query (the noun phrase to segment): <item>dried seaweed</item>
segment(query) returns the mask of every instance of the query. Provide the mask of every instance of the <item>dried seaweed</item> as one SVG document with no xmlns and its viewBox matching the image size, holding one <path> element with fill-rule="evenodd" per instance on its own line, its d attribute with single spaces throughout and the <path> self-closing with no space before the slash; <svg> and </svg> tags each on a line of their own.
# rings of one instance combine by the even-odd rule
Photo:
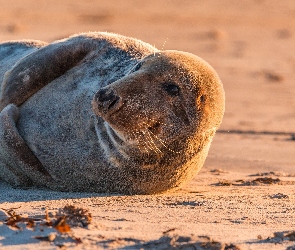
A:
<svg viewBox="0 0 295 250">
<path fill-rule="evenodd" d="M 274 232 L 273 234 L 273 237 L 269 237 L 265 239 L 264 240 L 261 236 L 258 238 L 260 243 L 272 243 L 279 244 L 283 242 L 284 241 L 291 241 L 291 242 L 295 241 L 295 231 L 282 231 L 278 232 Z M 289 249 L 288 247 L 287 249 Z"/>
<path fill-rule="evenodd" d="M 181 236 L 174 233 L 170 234 L 165 233 L 163 236 L 158 239 L 147 242 L 141 242 L 134 245 L 129 249 L 200 249 L 223 250 L 240 250 L 239 246 L 232 244 L 226 244 L 214 240 L 210 237 L 206 235 L 198 236 L 190 235 L 192 236 Z"/>
<path fill-rule="evenodd" d="M 22 222 L 25 223 L 28 228 L 34 228 L 36 225 L 35 221 L 40 221 L 39 219 L 35 219 L 26 217 L 24 217 L 18 214 L 12 209 L 7 210 L 3 209 L 1 210 L 3 210 L 7 213 L 8 217 L 5 221 L 5 224 L 12 227 L 19 229 L 21 228 L 18 225 L 18 223 Z"/>
<path fill-rule="evenodd" d="M 31 218 L 26 216 L 19 215 L 12 209 L 7 210 L 3 209 L 8 216 L 4 223 L 8 226 L 10 226 L 17 229 L 21 229 L 18 223 L 25 223 L 26 227 L 29 228 L 34 229 L 38 226 L 47 227 L 51 227 L 55 229 L 59 235 L 66 235 L 72 239 L 76 244 L 82 243 L 81 238 L 74 236 L 71 227 L 85 227 L 91 223 L 92 218 L 91 213 L 86 209 L 80 208 L 70 205 L 68 205 L 58 211 L 56 216 L 51 217 L 46 208 L 44 219 Z M 56 235 L 51 233 L 46 236 L 37 236 L 34 238 L 43 241 L 54 242 Z"/>
<path fill-rule="evenodd" d="M 224 181 L 220 181 L 215 185 L 220 186 L 231 186 L 232 184 L 232 183 L 226 180 Z"/>
<path fill-rule="evenodd" d="M 61 215 L 63 215 L 66 222 L 68 224 L 72 226 L 74 226 L 85 227 L 91 223 L 92 219 L 92 217 L 88 210 L 81 208 L 76 208 L 75 206 L 69 205 L 67 206 L 65 206 L 60 212 Z"/>
<path fill-rule="evenodd" d="M 247 181 L 243 180 L 238 180 L 230 182 L 231 181 L 225 180 L 220 181 L 217 183 L 216 183 L 212 185 L 221 186 L 254 186 L 263 184 L 268 185 L 276 184 L 280 184 L 283 182 L 278 178 L 265 177 L 262 177 Z"/>
<path fill-rule="evenodd" d="M 213 169 L 209 171 L 211 172 L 211 173 L 215 175 L 220 175 L 225 173 L 229 173 L 227 171 L 220 169 Z"/>
<path fill-rule="evenodd" d="M 270 177 L 260 177 L 262 178 L 257 178 L 253 180 L 244 182 L 240 185 L 252 185 L 267 184 L 265 185 L 277 184 L 281 182 L 282 181 L 278 178 L 275 179 Z"/>
</svg>

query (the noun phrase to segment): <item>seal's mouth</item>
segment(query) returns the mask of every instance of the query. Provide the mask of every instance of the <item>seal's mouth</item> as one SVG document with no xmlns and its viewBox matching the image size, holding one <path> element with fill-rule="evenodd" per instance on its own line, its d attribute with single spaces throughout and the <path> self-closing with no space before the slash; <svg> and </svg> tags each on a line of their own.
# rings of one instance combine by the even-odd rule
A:
<svg viewBox="0 0 295 250">
<path fill-rule="evenodd" d="M 112 142 L 117 145 L 122 145 L 126 140 L 117 132 L 119 131 L 114 130 L 111 126 L 111 125 L 106 122 L 105 121 L 105 125 L 107 133 Z"/>
</svg>

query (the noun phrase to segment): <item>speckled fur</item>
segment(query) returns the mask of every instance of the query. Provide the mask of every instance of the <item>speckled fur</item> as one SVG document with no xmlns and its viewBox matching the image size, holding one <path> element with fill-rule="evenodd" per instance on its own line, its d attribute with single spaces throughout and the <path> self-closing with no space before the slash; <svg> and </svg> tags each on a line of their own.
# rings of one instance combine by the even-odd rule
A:
<svg viewBox="0 0 295 250">
<path fill-rule="evenodd" d="M 215 132 L 221 122 L 224 110 L 224 94 L 221 82 L 213 69 L 201 59 L 191 54 L 177 51 L 159 51 L 150 45 L 135 39 L 108 33 L 88 33 L 78 35 L 47 45 L 41 42 L 28 41 L 0 44 L 1 85 L 0 104 L 0 177 L 13 185 L 22 187 L 31 185 L 44 186 L 52 189 L 66 191 L 117 192 L 132 194 L 142 194 L 162 192 L 178 186 L 195 175 L 203 165 Z M 115 112 L 109 112 L 97 98 L 96 91 L 112 92 L 120 98 Z M 175 96 L 169 95 L 165 89 L 166 84 L 176 84 L 179 88 L 179 94 Z"/>
</svg>

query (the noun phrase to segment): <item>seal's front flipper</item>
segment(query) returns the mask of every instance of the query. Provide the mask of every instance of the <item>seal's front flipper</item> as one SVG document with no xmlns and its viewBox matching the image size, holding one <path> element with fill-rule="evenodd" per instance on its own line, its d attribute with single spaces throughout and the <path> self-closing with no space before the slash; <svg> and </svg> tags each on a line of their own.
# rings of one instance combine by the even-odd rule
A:
<svg viewBox="0 0 295 250">
<path fill-rule="evenodd" d="M 0 178 L 14 186 L 20 186 L 25 187 L 33 185 L 42 186 L 48 186 L 48 182 L 53 184 L 52 178 L 33 153 L 19 134 L 15 124 L 18 118 L 19 114 L 18 108 L 14 105 L 10 104 L 3 109 L 0 114 Z"/>
<path fill-rule="evenodd" d="M 70 39 L 53 43 L 43 47 L 19 60 L 12 69 L 6 72 L 4 78 L 0 92 L 0 111 L 9 104 L 12 103 L 19 106 L 35 93 L 52 81 L 62 75 L 67 71 L 76 66 L 86 56 L 92 51 L 101 49 L 107 44 L 99 42 L 82 36 L 81 37 L 77 36 Z"/>
</svg>

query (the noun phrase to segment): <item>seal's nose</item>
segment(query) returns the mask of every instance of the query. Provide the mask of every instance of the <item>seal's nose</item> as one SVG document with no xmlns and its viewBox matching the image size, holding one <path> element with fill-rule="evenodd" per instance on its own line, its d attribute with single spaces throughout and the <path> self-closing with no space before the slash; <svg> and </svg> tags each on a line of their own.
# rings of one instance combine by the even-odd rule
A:
<svg viewBox="0 0 295 250">
<path fill-rule="evenodd" d="M 100 89 L 95 95 L 92 103 L 94 111 L 99 115 L 103 114 L 102 113 L 106 114 L 108 113 L 112 113 L 118 110 L 121 106 L 122 102 L 121 103 L 121 99 L 113 90 L 105 89 Z"/>
</svg>

